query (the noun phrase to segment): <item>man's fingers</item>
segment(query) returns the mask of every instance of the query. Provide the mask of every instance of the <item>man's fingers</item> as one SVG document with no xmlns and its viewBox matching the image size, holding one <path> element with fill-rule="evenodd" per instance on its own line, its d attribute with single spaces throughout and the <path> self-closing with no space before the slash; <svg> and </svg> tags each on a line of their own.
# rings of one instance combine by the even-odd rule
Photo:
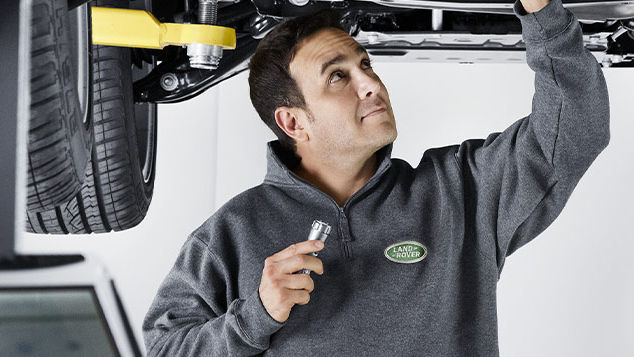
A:
<svg viewBox="0 0 634 357">
<path fill-rule="evenodd" d="M 279 271 L 283 274 L 288 274 L 296 272 L 302 269 L 308 269 L 313 271 L 319 274 L 323 274 L 323 265 L 322 260 L 316 257 L 309 255 L 296 255 L 288 258 L 282 261 L 278 261 L 277 263 L 279 266 Z"/>
<path fill-rule="evenodd" d="M 286 277 L 283 283 L 284 287 L 288 289 L 304 289 L 311 293 L 314 289 L 314 282 L 312 278 L 307 274 L 291 274 Z"/>
<path fill-rule="evenodd" d="M 324 249 L 321 241 L 308 240 L 293 244 L 286 248 L 266 258 L 258 291 L 263 304 L 268 313 L 278 322 L 286 321 L 293 305 L 298 304 L 303 305 L 308 303 L 310 299 L 310 293 L 315 288 L 313 279 L 307 274 L 290 274 L 305 268 L 323 275 L 323 264 L 320 259 L 309 254 Z"/>
<path fill-rule="evenodd" d="M 306 240 L 306 241 L 299 242 L 291 245 L 284 249 L 272 255 L 268 258 L 275 262 L 286 259 L 294 255 L 303 254 L 307 254 L 313 252 L 319 251 L 323 248 L 323 244 L 320 240 L 318 242 L 322 243 L 322 247 L 318 247 L 315 245 L 315 241 Z"/>
<path fill-rule="evenodd" d="M 307 304 L 310 300 L 310 294 L 308 291 L 304 290 L 289 290 L 289 293 L 291 297 L 291 301 L 296 304 L 303 305 Z"/>
</svg>

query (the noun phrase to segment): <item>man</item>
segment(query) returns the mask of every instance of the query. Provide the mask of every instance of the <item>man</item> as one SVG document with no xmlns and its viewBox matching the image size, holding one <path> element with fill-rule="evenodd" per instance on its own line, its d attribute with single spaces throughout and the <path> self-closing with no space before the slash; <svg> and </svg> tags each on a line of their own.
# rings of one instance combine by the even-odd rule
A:
<svg viewBox="0 0 634 357">
<path fill-rule="evenodd" d="M 514 13 L 521 20 L 528 64 L 536 73 L 533 113 L 485 140 L 469 140 L 457 145 L 427 150 L 416 168 L 390 156 L 396 129 L 388 92 L 371 66 L 367 53 L 326 14 L 298 18 L 278 26 L 262 40 L 250 64 L 251 99 L 258 113 L 280 139 L 269 143 L 267 173 L 263 183 L 234 197 L 189 236 L 142 324 L 148 355 L 233 355 L 332 356 L 379 355 L 482 356 L 497 355 L 496 285 L 506 257 L 541 233 L 560 213 L 578 181 L 609 140 L 609 104 L 606 84 L 599 64 L 583 46 L 581 28 L 576 18 L 557 0 L 545 1 L 515 0 Z M 333 229 L 324 247 L 305 240 L 314 219 L 329 223 Z M 310 269 L 317 274 L 293 274 L 301 269 Z M 307 254 L 318 251 L 318 258 Z"/>
</svg>

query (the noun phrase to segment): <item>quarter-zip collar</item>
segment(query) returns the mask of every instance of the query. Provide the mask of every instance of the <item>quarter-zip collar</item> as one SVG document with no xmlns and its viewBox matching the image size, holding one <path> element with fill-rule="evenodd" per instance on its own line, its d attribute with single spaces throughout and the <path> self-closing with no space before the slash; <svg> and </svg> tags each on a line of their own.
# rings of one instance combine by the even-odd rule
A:
<svg viewBox="0 0 634 357">
<path fill-rule="evenodd" d="M 386 173 L 391 166 L 391 155 L 393 144 L 391 143 L 385 146 L 377 151 L 377 160 L 379 164 L 376 171 L 364 186 L 352 195 L 346 202 L 343 207 L 339 207 L 336 202 L 332 198 L 316 187 L 298 176 L 287 166 L 288 159 L 283 159 L 289 157 L 288 153 L 278 140 L 274 140 L 267 143 L 267 172 L 264 181 L 266 183 L 281 186 L 304 186 L 308 189 L 313 189 L 317 190 L 330 199 L 339 208 L 344 209 L 353 198 L 364 192 L 372 186 Z"/>
</svg>

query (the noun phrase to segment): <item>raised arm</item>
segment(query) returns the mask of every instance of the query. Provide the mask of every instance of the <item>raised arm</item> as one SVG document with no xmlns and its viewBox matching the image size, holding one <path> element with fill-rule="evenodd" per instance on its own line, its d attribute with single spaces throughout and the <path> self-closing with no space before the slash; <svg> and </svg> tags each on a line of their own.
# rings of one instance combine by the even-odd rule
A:
<svg viewBox="0 0 634 357">
<path fill-rule="evenodd" d="M 475 217 L 467 222 L 467 238 L 476 239 L 484 254 L 497 265 L 500 274 L 506 257 L 538 235 L 558 216 L 579 180 L 597 156 L 609 143 L 609 106 L 607 86 L 600 66 L 595 58 L 583 45 L 581 26 L 573 13 L 563 7 L 561 0 L 552 0 L 537 11 L 528 14 L 519 0 L 514 2 L 514 13 L 520 19 L 528 66 L 535 72 L 534 92 L 531 114 L 514 123 L 502 133 L 493 133 L 485 140 L 469 140 L 462 143 L 456 153 L 457 161 L 463 172 L 466 216 Z"/>
</svg>

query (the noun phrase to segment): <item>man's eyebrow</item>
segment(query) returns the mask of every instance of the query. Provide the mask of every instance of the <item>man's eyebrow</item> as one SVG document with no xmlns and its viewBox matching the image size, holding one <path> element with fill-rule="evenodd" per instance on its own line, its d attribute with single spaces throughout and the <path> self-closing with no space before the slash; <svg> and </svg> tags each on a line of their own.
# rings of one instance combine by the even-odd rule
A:
<svg viewBox="0 0 634 357">
<path fill-rule="evenodd" d="M 323 75 L 328 67 L 329 67 L 344 60 L 347 56 L 340 54 L 336 56 L 327 61 L 322 64 L 321 71 L 320 75 L 324 76 Z M 359 44 L 357 42 L 357 45 L 355 49 L 355 53 L 360 55 L 361 54 L 367 54 L 367 52 L 365 48 Z"/>
</svg>

